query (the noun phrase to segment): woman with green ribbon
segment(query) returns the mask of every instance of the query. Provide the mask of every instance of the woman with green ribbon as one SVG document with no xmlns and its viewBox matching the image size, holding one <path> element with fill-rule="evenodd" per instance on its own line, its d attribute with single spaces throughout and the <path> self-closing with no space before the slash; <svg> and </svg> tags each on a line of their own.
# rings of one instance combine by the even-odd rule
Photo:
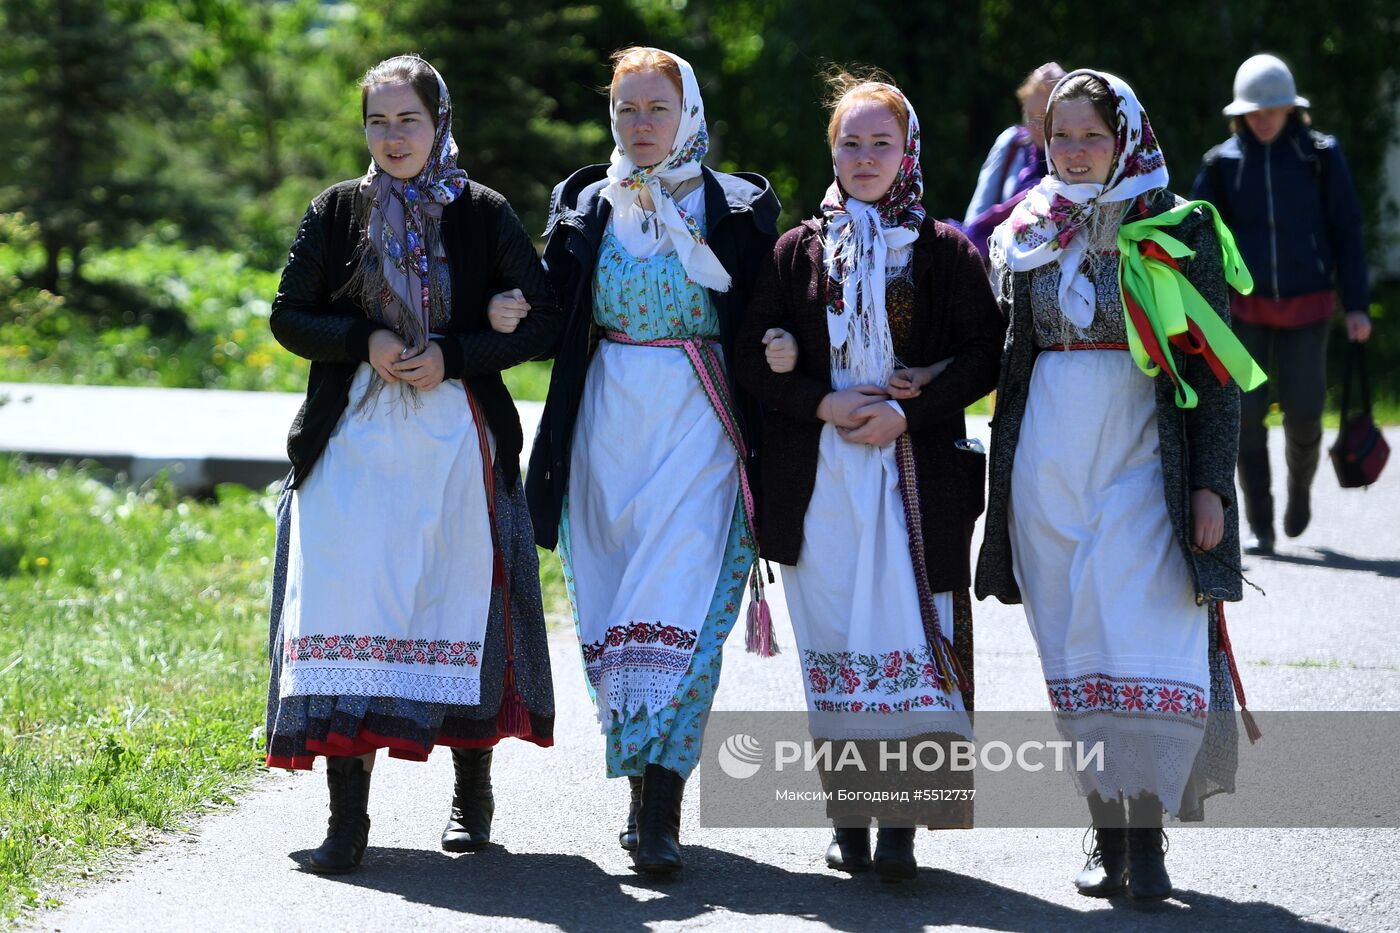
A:
<svg viewBox="0 0 1400 933">
<path fill-rule="evenodd" d="M 1164 155 L 1131 88 L 1114 75 L 1081 69 L 1058 82 L 1045 116 L 1051 170 L 991 238 L 991 257 L 1000 300 L 1011 322 L 1003 357 L 992 437 L 987 525 L 976 581 L 977 596 L 1024 603 L 1059 729 L 1071 741 L 1104 742 L 1105 768 L 1075 775 L 1091 811 L 1096 844 L 1075 885 L 1084 895 L 1105 897 L 1130 888 L 1134 898 L 1163 898 L 1172 892 L 1164 864 L 1162 815 L 1199 820 L 1203 797 L 1232 789 L 1236 734 L 1232 714 L 1238 690 L 1220 603 L 1240 598 L 1238 521 L 1233 484 L 1241 387 L 1252 388 L 1264 377 L 1230 332 L 1226 283 L 1246 292 L 1252 285 L 1231 238 L 1208 204 L 1184 202 L 1170 193 Z"/>
</svg>

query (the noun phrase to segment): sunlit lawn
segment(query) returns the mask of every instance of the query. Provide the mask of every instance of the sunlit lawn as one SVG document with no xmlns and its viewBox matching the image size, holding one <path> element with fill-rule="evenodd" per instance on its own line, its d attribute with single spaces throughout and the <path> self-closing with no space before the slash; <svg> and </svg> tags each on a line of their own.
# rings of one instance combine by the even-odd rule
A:
<svg viewBox="0 0 1400 933">
<path fill-rule="evenodd" d="M 0 797 L 0 923 L 38 902 L 56 881 L 69 879 L 203 809 L 231 801 L 230 794 L 259 772 L 266 677 L 267 603 L 270 583 L 274 494 L 220 486 L 216 502 L 185 501 L 160 484 L 141 490 L 111 488 L 81 470 L 38 467 L 0 456 Z M 555 619 L 567 611 L 557 559 L 540 555 L 547 607 Z"/>
</svg>

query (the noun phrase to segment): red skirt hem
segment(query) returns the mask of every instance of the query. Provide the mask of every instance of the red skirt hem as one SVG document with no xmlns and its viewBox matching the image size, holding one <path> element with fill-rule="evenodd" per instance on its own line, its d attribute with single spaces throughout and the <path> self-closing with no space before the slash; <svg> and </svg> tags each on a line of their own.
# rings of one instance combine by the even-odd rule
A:
<svg viewBox="0 0 1400 933">
<path fill-rule="evenodd" d="M 415 741 L 389 736 L 382 736 L 363 729 L 355 739 L 336 733 L 329 734 L 326 741 L 308 740 L 307 747 L 313 754 L 293 756 L 266 756 L 267 768 L 310 771 L 318 757 L 346 757 L 362 755 L 387 747 L 390 757 L 419 762 L 426 761 L 433 749 L 439 747 L 492 748 L 505 738 L 517 738 L 540 747 L 551 747 L 555 744 L 552 736 L 522 735 L 497 735 L 482 739 L 445 738 L 426 748 Z"/>
<path fill-rule="evenodd" d="M 311 770 L 317 757 L 325 756 L 348 757 L 362 755 L 388 748 L 390 757 L 419 762 L 426 761 L 434 748 L 440 746 L 464 748 L 491 748 L 506 738 L 516 738 L 546 748 L 554 745 L 553 736 L 541 736 L 534 733 L 528 711 L 510 681 L 508 672 L 508 687 L 496 719 L 497 734 L 482 738 L 445 737 L 428 747 L 409 739 L 379 734 L 363 728 L 354 737 L 335 732 L 329 733 L 325 740 L 307 739 L 306 748 L 312 754 L 289 756 L 266 756 L 267 767 L 291 770 Z"/>
</svg>

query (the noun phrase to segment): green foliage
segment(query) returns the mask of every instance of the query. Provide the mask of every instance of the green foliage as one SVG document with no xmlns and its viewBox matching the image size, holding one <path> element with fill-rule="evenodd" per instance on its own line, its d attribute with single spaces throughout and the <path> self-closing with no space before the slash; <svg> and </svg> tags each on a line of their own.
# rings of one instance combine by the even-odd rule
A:
<svg viewBox="0 0 1400 933">
<path fill-rule="evenodd" d="M 1290 62 L 1319 128 L 1339 136 L 1347 152 L 1372 233 L 1393 208 L 1384 204 L 1382 162 L 1395 130 L 1394 44 L 1400 33 L 1400 10 L 1385 0 L 1360 0 L 1342 12 L 1302 0 L 1241 0 L 1227 4 L 1194 0 L 1165 7 L 1125 4 L 1098 6 L 1090 12 L 1058 0 L 1016 3 L 994 0 L 965 5 L 929 0 L 879 4 L 793 4 L 767 0 L 634 0 L 660 43 L 689 58 L 701 76 L 719 164 L 768 174 L 784 202 L 786 224 L 814 214 L 831 176 L 819 71 L 828 63 L 881 67 L 905 90 L 920 116 L 924 132 L 925 203 L 935 217 L 961 217 L 987 151 L 998 132 L 1021 117 L 1013 92 L 1028 71 L 1053 58 L 1069 69 L 1088 65 L 1118 74 L 1136 88 L 1168 156 L 1175 190 L 1188 191 L 1205 151 L 1229 135 L 1220 110 L 1230 100 L 1234 71 L 1243 59 L 1260 50 L 1274 51 Z"/>
<path fill-rule="evenodd" d="M 278 345 L 266 323 L 279 274 L 254 267 L 241 254 L 204 247 L 192 250 L 173 242 L 177 232 L 164 227 L 127 248 L 90 252 L 87 278 L 62 296 L 25 284 L 26 276 L 42 261 L 34 228 L 17 215 L 0 215 L 0 269 L 15 270 L 0 277 L 0 304 L 9 312 L 0 319 L 0 381 L 150 386 L 303 392 L 310 364 Z M 549 364 L 529 362 L 506 373 L 507 384 L 516 399 L 543 400 L 548 388 Z"/>
<path fill-rule="evenodd" d="M 7 40 L 0 44 L 0 122 L 7 127 L 7 151 L 16 169 L 0 178 L 0 210 L 30 209 L 39 225 L 46 256 L 42 284 L 51 291 L 56 291 L 59 255 L 66 250 L 77 263 L 83 244 L 95 238 L 111 238 L 159 216 L 160 186 L 150 175 L 136 172 L 118 132 L 127 120 L 154 119 L 171 103 L 169 89 L 153 79 L 148 67 L 166 53 L 163 36 L 140 21 L 139 4 L 114 0 L 6 0 L 0 24 Z"/>
<path fill-rule="evenodd" d="M 307 363 L 279 346 L 268 329 L 269 300 L 275 291 L 278 274 L 250 267 L 241 255 L 204 248 L 190 250 L 165 241 L 157 232 L 128 248 L 90 253 L 87 281 L 76 284 L 62 297 L 24 283 L 25 273 L 41 261 L 29 228 L 19 218 L 0 215 L 0 268 L 16 270 L 0 279 L 0 300 L 11 312 L 0 320 L 0 381 L 30 381 L 122 385 L 300 391 L 305 388 Z"/>
<path fill-rule="evenodd" d="M 582 165 L 606 160 L 612 148 L 605 96 L 599 92 L 608 81 L 607 56 L 614 48 L 636 41 L 640 31 L 626 4 L 559 4 L 541 0 L 483 0 L 466 4 L 449 0 L 403 0 L 388 17 L 388 37 L 365 63 L 407 50 L 417 50 L 437 66 L 452 92 L 455 106 L 454 131 L 461 150 L 460 164 L 477 180 L 506 194 L 530 231 L 542 231 L 551 187 Z"/>
</svg>

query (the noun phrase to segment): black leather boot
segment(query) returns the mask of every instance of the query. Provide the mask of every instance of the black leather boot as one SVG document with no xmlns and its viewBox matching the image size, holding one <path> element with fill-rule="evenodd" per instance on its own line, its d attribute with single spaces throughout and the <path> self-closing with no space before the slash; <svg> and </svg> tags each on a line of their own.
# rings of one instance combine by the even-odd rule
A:
<svg viewBox="0 0 1400 933">
<path fill-rule="evenodd" d="M 370 823 L 367 807 L 371 775 L 359 757 L 337 757 L 327 757 L 327 777 L 330 813 L 327 836 L 321 845 L 311 853 L 308 867 L 314 872 L 326 874 L 345 874 L 360 866 L 366 848 Z"/>
<path fill-rule="evenodd" d="M 1288 474 L 1287 485 L 1287 502 L 1283 523 L 1283 531 L 1289 538 L 1297 537 L 1304 532 L 1310 521 L 1310 490 L 1319 462 L 1322 439 L 1322 427 L 1320 421 L 1311 421 L 1300 423 L 1285 418 L 1284 428 L 1285 442 L 1285 454 Z"/>
<path fill-rule="evenodd" d="M 640 805 L 643 780 L 641 776 L 629 775 L 628 779 L 630 787 L 630 801 L 627 819 L 625 827 L 619 834 L 619 844 L 625 850 L 631 851 L 636 849 L 638 844 L 637 831 L 637 822 Z"/>
<path fill-rule="evenodd" d="M 682 868 L 679 834 L 685 779 L 674 771 L 655 764 L 648 764 L 643 775 L 641 798 L 637 820 L 637 846 L 633 853 L 634 867 L 647 874 L 672 875 Z"/>
<path fill-rule="evenodd" d="M 1091 794 L 1088 801 L 1093 824 L 1094 845 L 1087 853 L 1088 859 L 1074 881 L 1079 894 L 1092 897 L 1109 897 L 1126 890 L 1128 878 L 1127 834 L 1123 804 L 1118 800 L 1106 801 L 1096 794 Z"/>
<path fill-rule="evenodd" d="M 1170 897 L 1173 889 L 1164 861 L 1166 849 L 1166 833 L 1161 827 L 1162 805 L 1156 796 L 1150 794 L 1129 799 L 1130 827 L 1128 831 L 1129 889 L 1134 900 L 1158 900 Z"/>
<path fill-rule="evenodd" d="M 1244 544 L 1245 553 L 1261 555 L 1274 554 L 1275 536 L 1273 528 L 1274 509 L 1270 485 L 1271 477 L 1267 448 L 1258 450 L 1241 451 L 1238 460 L 1238 475 L 1243 497 L 1244 512 L 1251 534 Z"/>
<path fill-rule="evenodd" d="M 869 870 L 872 865 L 869 826 L 863 827 L 835 827 L 832 840 L 827 848 L 825 858 L 829 868 L 850 873 L 860 873 Z"/>
<path fill-rule="evenodd" d="M 451 852 L 477 851 L 488 845 L 494 809 L 494 799 L 490 776 L 493 753 L 492 748 L 452 748 L 455 776 L 454 794 L 450 816 L 441 838 L 441 849 Z"/>
<path fill-rule="evenodd" d="M 914 852 L 915 828 L 887 827 L 882 825 L 878 828 L 873 863 L 875 871 L 883 881 L 895 882 L 917 878 L 917 864 Z"/>
</svg>

